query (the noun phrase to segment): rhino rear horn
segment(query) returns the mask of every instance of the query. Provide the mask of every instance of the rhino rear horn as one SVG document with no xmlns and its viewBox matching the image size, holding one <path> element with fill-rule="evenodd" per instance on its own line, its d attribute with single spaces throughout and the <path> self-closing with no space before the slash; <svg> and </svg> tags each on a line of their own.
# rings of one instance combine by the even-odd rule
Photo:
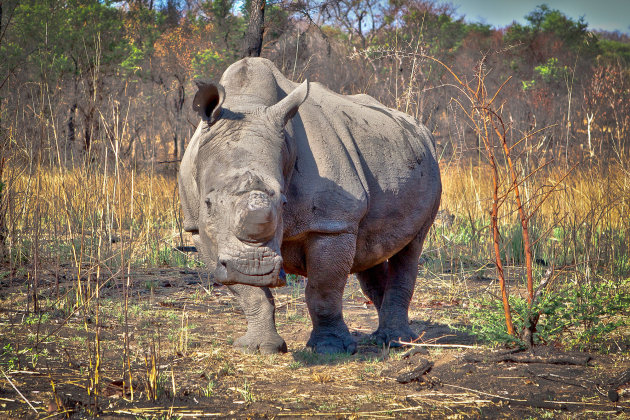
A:
<svg viewBox="0 0 630 420">
<path fill-rule="evenodd" d="M 221 106 L 225 98 L 225 93 L 224 89 L 220 84 L 198 79 L 195 83 L 198 89 L 193 101 L 193 108 L 202 118 L 210 123 L 214 122 L 219 118 L 221 111 Z"/>
<path fill-rule="evenodd" d="M 286 125 L 289 120 L 294 117 L 297 112 L 299 107 L 305 100 L 308 95 L 309 88 L 308 84 L 308 80 L 306 80 L 283 99 L 276 104 L 268 108 L 268 112 L 276 118 L 280 119 L 283 125 Z"/>
</svg>

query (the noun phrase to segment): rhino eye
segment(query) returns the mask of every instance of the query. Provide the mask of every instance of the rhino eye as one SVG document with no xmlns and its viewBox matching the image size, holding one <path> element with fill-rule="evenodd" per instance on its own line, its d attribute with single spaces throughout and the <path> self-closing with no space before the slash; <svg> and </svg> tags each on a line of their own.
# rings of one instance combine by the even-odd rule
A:
<svg viewBox="0 0 630 420">
<path fill-rule="evenodd" d="M 212 204 L 211 195 L 214 191 L 215 190 L 214 188 L 210 188 L 207 193 L 205 200 L 204 199 L 207 209 L 207 213 L 210 214 L 212 208 Z"/>
<path fill-rule="evenodd" d="M 208 215 L 210 212 L 212 207 L 212 203 L 210 199 L 211 198 L 207 198 L 206 197 L 205 202 L 207 209 Z"/>
</svg>

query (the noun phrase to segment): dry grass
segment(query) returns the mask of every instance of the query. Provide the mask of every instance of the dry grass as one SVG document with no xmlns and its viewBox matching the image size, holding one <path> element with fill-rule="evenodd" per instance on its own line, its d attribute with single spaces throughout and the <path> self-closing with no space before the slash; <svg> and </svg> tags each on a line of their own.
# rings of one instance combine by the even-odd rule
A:
<svg viewBox="0 0 630 420">
<path fill-rule="evenodd" d="M 627 257 L 630 251 L 630 226 L 627 215 L 630 209 L 630 173 L 618 163 L 614 163 L 605 168 L 599 166 L 584 164 L 574 170 L 564 179 L 568 169 L 559 165 L 541 170 L 524 182 L 525 205 L 537 211 L 531 219 L 534 235 L 536 257 L 549 264 L 574 265 L 600 272 L 604 275 L 618 277 L 628 276 L 630 265 Z M 490 258 L 490 234 L 488 229 L 492 199 L 490 168 L 471 166 L 447 166 L 442 169 L 443 192 L 442 209 L 452 215 L 450 223 L 455 224 L 454 232 L 459 232 L 458 243 L 469 243 L 473 250 L 487 250 L 483 257 Z M 504 249 L 508 256 L 517 263 L 519 257 L 514 254 L 518 251 L 520 236 L 517 209 L 514 202 L 508 200 L 500 207 L 499 224 L 503 233 Z M 438 248 L 448 245 L 443 243 L 446 238 L 432 235 L 433 245 Z M 502 190 L 505 195 L 507 188 L 504 184 Z M 438 226 L 445 221 L 438 219 Z"/>
<path fill-rule="evenodd" d="M 8 231 L 7 245 L 13 257 L 12 262 L 15 266 L 28 266 L 34 263 L 35 248 L 37 242 L 39 262 L 78 263 L 96 262 L 98 249 L 101 248 L 100 262 L 108 262 L 120 252 L 121 247 L 125 247 L 126 258 L 145 264 L 161 264 L 154 254 L 159 247 L 171 246 L 180 239 L 181 216 L 175 177 L 156 173 L 150 167 L 140 170 L 111 166 L 101 168 L 82 167 L 66 170 L 39 168 L 29 175 L 24 170 L 12 180 L 3 198 L 7 201 Z"/>
<path fill-rule="evenodd" d="M 159 173 L 150 167 L 135 170 L 114 161 L 106 165 L 95 165 L 66 170 L 42 168 L 35 168 L 29 176 L 27 168 L 10 167 L 6 172 L 7 185 L 3 197 L 7 215 L 7 244 L 12 256 L 12 267 L 31 267 L 37 254 L 38 262 L 73 263 L 96 261 L 97 247 L 101 247 L 100 262 L 116 258 L 123 246 L 127 251 L 126 259 L 142 265 L 158 265 L 170 262 L 163 250 L 186 241 L 187 237 L 181 231 L 181 215 L 175 176 Z M 568 169 L 555 165 L 537 172 L 523 183 L 525 202 L 530 209 L 539 208 L 532 219 L 536 258 L 559 265 L 587 265 L 592 272 L 602 270 L 604 275 L 623 276 L 630 267 L 628 260 L 630 237 L 627 215 L 630 210 L 630 175 L 621 165 L 613 163 L 605 168 L 583 165 L 573 171 L 559 183 Z M 441 207 L 444 211 L 430 237 L 429 249 L 442 249 L 455 245 L 464 245 L 470 248 L 469 258 L 484 261 L 490 257 L 489 215 L 492 195 L 489 168 L 477 165 L 442 164 L 443 198 Z M 513 202 L 507 200 L 500 208 L 499 223 L 503 232 L 506 255 L 518 264 L 519 239 L 517 211 Z M 441 228 L 445 222 L 448 226 L 448 236 Z"/>
</svg>

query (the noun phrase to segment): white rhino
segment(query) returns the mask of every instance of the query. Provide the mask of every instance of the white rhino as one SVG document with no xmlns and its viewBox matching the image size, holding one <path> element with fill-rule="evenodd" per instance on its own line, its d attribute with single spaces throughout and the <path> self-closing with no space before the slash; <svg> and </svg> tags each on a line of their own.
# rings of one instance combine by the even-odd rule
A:
<svg viewBox="0 0 630 420">
<path fill-rule="evenodd" d="M 307 276 L 306 300 L 313 327 L 307 346 L 320 353 L 355 352 L 356 344 L 343 320 L 342 297 L 348 275 L 355 272 L 365 293 L 373 302 L 379 315 L 379 326 L 373 335 L 377 343 L 413 339 L 417 335 L 409 328 L 408 309 L 413 293 L 422 246 L 439 206 L 441 194 L 441 182 L 433 138 L 427 128 L 411 116 L 384 106 L 368 95 L 338 95 L 316 82 L 297 84 L 286 79 L 268 59 L 248 58 L 234 63 L 224 73 L 219 84 L 199 80 L 193 106 L 202 119 L 182 159 L 179 177 L 180 194 L 185 220 L 185 230 L 191 232 L 202 259 L 213 272 L 215 280 L 227 285 L 237 297 L 247 317 L 247 333 L 235 341 L 235 346 L 246 351 L 275 352 L 286 351 L 286 344 L 276 331 L 274 302 L 269 287 L 284 285 L 284 272 Z"/>
</svg>

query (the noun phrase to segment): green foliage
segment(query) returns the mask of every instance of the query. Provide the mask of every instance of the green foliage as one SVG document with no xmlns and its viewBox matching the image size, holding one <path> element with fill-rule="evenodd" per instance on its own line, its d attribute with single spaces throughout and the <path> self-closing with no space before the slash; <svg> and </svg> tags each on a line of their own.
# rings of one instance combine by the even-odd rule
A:
<svg viewBox="0 0 630 420">
<path fill-rule="evenodd" d="M 544 4 L 539 6 L 525 17 L 530 23 L 530 30 L 534 32 L 539 32 L 552 33 L 564 42 L 570 48 L 576 49 L 586 44 L 587 38 L 587 29 L 588 25 L 581 16 L 576 22 L 557 9 L 551 9 Z"/>
<path fill-rule="evenodd" d="M 292 361 L 288 366 L 288 368 L 292 370 L 296 370 L 301 368 L 305 366 L 299 361 Z"/>
<path fill-rule="evenodd" d="M 15 350 L 12 345 L 9 343 L 3 347 L 3 351 L 0 357 L 0 364 L 5 366 L 10 370 L 19 370 L 19 358 L 18 358 Z"/>
<path fill-rule="evenodd" d="M 565 65 L 559 65 L 557 58 L 551 57 L 544 63 L 534 67 L 534 71 L 535 79 L 531 80 L 522 80 L 522 90 L 527 91 L 541 85 L 541 83 L 548 84 L 558 85 L 564 82 L 569 75 L 570 69 Z"/>
<path fill-rule="evenodd" d="M 569 70 L 567 66 L 558 66 L 558 58 L 553 57 L 548 59 L 546 63 L 535 67 L 534 70 L 537 75 L 546 83 L 556 82 L 562 79 L 568 74 Z"/>
<path fill-rule="evenodd" d="M 235 6 L 236 2 L 233 0 L 209 0 L 202 3 L 202 7 L 207 11 L 211 13 L 215 19 L 220 20 L 225 20 L 229 19 L 232 15 L 232 11 Z"/>
<path fill-rule="evenodd" d="M 599 52 L 600 47 L 596 36 L 587 30 L 588 25 L 582 17 L 576 21 L 567 16 L 559 10 L 550 8 L 543 4 L 524 17 L 529 23 L 524 25 L 515 23 L 508 28 L 503 38 L 504 43 L 515 46 L 513 50 L 514 59 L 511 64 L 512 69 L 524 71 L 529 80 L 531 69 L 531 63 L 546 63 L 542 66 L 550 67 L 547 60 L 551 59 L 550 54 L 557 54 L 559 48 L 563 53 L 561 58 L 562 62 L 575 62 L 577 57 L 587 60 L 594 58 Z M 531 86 L 529 82 L 524 82 L 522 88 L 527 91 Z M 560 49 L 558 44 L 563 45 Z"/>
<path fill-rule="evenodd" d="M 266 29 L 265 34 L 265 40 L 270 41 L 280 38 L 287 28 L 289 23 L 288 15 L 287 11 L 277 4 L 273 3 L 267 3 L 265 10 L 265 25 Z"/>
<path fill-rule="evenodd" d="M 630 44 L 617 41 L 604 39 L 600 39 L 598 42 L 599 47 L 601 51 L 601 58 L 614 63 L 617 59 L 621 59 L 625 65 L 630 65 Z"/>
<path fill-rule="evenodd" d="M 192 65 L 194 77 L 210 77 L 217 74 L 219 69 L 225 65 L 225 55 L 222 55 L 217 51 L 213 49 L 206 49 L 197 53 L 193 58 Z"/>
<path fill-rule="evenodd" d="M 289 13 L 279 5 L 273 2 L 267 1 L 265 5 L 264 19 L 265 21 L 265 40 L 268 41 L 276 39 L 280 37 L 286 28 L 289 22 Z M 251 0 L 244 0 L 241 4 L 240 10 L 245 22 L 249 22 L 249 13 L 251 6 Z"/>
<path fill-rule="evenodd" d="M 129 49 L 129 53 L 127 57 L 122 61 L 121 66 L 122 69 L 125 74 L 132 74 L 137 72 L 141 70 L 140 64 L 141 64 L 145 57 L 145 51 L 141 48 L 134 44 L 130 44 Z"/>
<path fill-rule="evenodd" d="M 519 221 L 517 223 L 501 228 L 501 235 L 503 239 L 503 246 L 501 252 L 501 257 L 504 262 L 511 263 L 517 265 L 525 265 L 525 249 L 523 237 L 523 231 Z M 532 256 L 534 260 L 542 260 L 549 261 L 549 256 L 545 255 L 544 251 L 537 240 L 539 236 L 538 230 L 536 224 L 530 221 L 529 228 L 529 235 L 532 245 Z"/>
<path fill-rule="evenodd" d="M 446 53 L 452 54 L 460 47 L 462 41 L 469 31 L 472 31 L 483 27 L 479 25 L 468 26 L 462 19 L 454 19 L 446 13 L 435 15 L 427 12 L 424 10 L 411 8 L 402 18 L 408 30 L 399 35 L 403 40 L 410 41 L 415 41 L 409 37 L 420 36 L 422 41 L 428 48 L 428 54 L 437 56 Z"/>
<path fill-rule="evenodd" d="M 2 348 L 2 352 L 0 355 L 0 365 L 6 366 L 9 371 L 14 370 L 18 370 L 21 368 L 20 363 L 20 358 L 26 358 L 32 368 L 36 368 L 40 357 L 49 355 L 48 350 L 44 349 L 37 350 L 37 349 L 29 347 L 25 348 L 14 348 L 13 344 L 8 343 Z"/>
<path fill-rule="evenodd" d="M 78 75 L 91 70 L 97 65 L 115 64 L 121 61 L 125 55 L 128 47 L 126 40 L 119 35 L 122 31 L 122 23 L 120 11 L 108 3 L 93 0 L 47 1 L 30 0 L 19 3 L 16 8 L 12 24 L 0 51 L 3 56 L 7 57 L 6 64 L 11 67 L 20 67 L 33 74 L 36 79 L 48 77 L 61 77 L 65 74 Z"/>
<path fill-rule="evenodd" d="M 522 82 L 521 80 L 522 86 L 522 90 L 525 91 L 526 91 L 532 88 L 535 84 L 535 80 L 531 80 L 527 81 L 528 80 L 523 80 Z"/>
<path fill-rule="evenodd" d="M 24 320 L 25 324 L 30 325 L 34 325 L 43 323 L 47 323 L 50 319 L 50 314 L 46 313 L 42 313 L 38 314 L 32 314 L 30 315 Z"/>
<path fill-rule="evenodd" d="M 149 247 L 148 252 L 144 253 L 143 256 L 134 261 L 134 266 L 168 266 L 187 267 L 191 268 L 200 266 L 200 263 L 190 258 L 184 253 L 174 248 L 168 244 L 157 241 L 148 244 Z"/>
<path fill-rule="evenodd" d="M 534 344 L 560 343 L 572 348 L 596 348 L 606 341 L 614 332 L 629 326 L 630 304 L 630 278 L 618 283 L 604 279 L 591 283 L 568 283 L 558 290 L 546 294 L 533 308 L 533 313 L 541 313 L 534 338 Z M 483 340 L 493 344 L 524 344 L 520 339 L 507 335 L 502 302 L 494 297 L 477 299 L 470 314 L 472 325 L 472 333 Z M 526 298 L 510 297 L 510 304 L 512 309 L 515 331 L 519 332 L 529 325 L 530 314 Z"/>
<path fill-rule="evenodd" d="M 567 337 L 569 345 L 580 348 L 592 348 L 603 342 L 617 329 L 630 325 L 628 318 L 630 314 L 630 279 L 616 283 L 612 281 L 604 279 L 591 283 L 586 282 L 569 285 L 561 290 L 548 294 L 537 307 L 546 321 L 539 325 L 537 334 L 542 343 L 560 339 L 563 335 Z"/>
</svg>

